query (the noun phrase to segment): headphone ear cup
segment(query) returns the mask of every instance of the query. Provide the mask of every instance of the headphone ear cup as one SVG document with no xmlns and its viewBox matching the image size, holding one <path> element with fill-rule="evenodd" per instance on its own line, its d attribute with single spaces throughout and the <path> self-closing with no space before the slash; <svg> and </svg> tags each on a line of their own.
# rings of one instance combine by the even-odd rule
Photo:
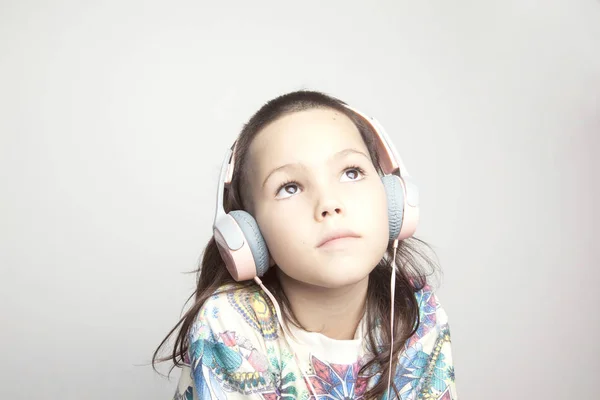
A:
<svg viewBox="0 0 600 400">
<path fill-rule="evenodd" d="M 253 256 L 257 276 L 262 277 L 267 271 L 269 267 L 269 253 L 266 244 L 255 219 L 247 212 L 240 210 L 230 211 L 229 215 L 234 218 L 241 230 Z"/>
<path fill-rule="evenodd" d="M 401 178 L 395 175 L 386 175 L 381 178 L 386 192 L 388 208 L 389 234 L 389 240 L 392 241 L 399 238 L 403 220 L 404 206 L 405 202 L 404 193 Z"/>
</svg>

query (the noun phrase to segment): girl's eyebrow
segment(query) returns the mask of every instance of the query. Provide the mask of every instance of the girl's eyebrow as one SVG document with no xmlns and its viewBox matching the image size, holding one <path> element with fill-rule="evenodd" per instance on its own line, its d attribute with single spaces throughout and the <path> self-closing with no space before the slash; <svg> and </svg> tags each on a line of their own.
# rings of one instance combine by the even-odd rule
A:
<svg viewBox="0 0 600 400">
<path fill-rule="evenodd" d="M 279 166 L 274 169 L 267 175 L 262 184 L 263 189 L 270 177 L 275 173 L 284 169 L 291 167 L 302 168 L 306 168 L 303 164 L 299 162 L 293 163 L 287 163 L 283 165 Z M 358 154 L 364 156 L 367 160 L 371 160 L 369 156 L 362 151 L 353 148 L 349 148 L 340 151 L 331 156 L 330 160 L 331 159 L 341 158 L 350 154 Z"/>
<path fill-rule="evenodd" d="M 338 158 L 351 154 L 358 154 L 363 156 L 368 159 L 367 160 L 371 161 L 370 157 L 362 151 L 356 149 L 350 148 L 343 150 L 334 154 L 331 158 Z"/>
</svg>

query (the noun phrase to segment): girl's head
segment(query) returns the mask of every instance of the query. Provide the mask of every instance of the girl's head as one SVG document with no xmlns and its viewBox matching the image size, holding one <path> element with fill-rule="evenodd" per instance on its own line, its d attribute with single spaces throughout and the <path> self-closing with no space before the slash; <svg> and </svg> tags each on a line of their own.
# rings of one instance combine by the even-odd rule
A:
<svg viewBox="0 0 600 400">
<path fill-rule="evenodd" d="M 316 92 L 295 92 L 278 98 L 270 102 L 254 116 L 242 131 L 236 147 L 234 176 L 232 181 L 230 197 L 238 195 L 242 208 L 254 216 L 268 247 L 272 262 L 285 277 L 299 282 L 326 288 L 344 286 L 365 279 L 382 258 L 387 248 L 389 239 L 386 195 L 378 171 L 371 128 L 338 100 Z M 327 240 L 339 235 L 352 237 L 333 241 Z"/>
<path fill-rule="evenodd" d="M 395 309 L 401 311 L 394 323 L 393 347 L 390 325 L 391 254 L 386 196 L 381 179 L 375 136 L 371 126 L 337 99 L 319 92 L 301 91 L 283 95 L 266 103 L 244 126 L 236 142 L 232 180 L 224 194 L 223 211 L 244 210 L 255 218 L 269 250 L 271 267 L 261 280 L 282 307 L 282 318 L 299 326 L 280 282 L 285 279 L 323 288 L 337 288 L 368 279 L 366 305 L 367 341 L 374 357 L 362 368 L 362 372 L 374 370 L 387 377 L 391 350 L 397 360 L 406 340 L 415 332 L 419 324 L 419 306 L 414 294 L 426 284 L 426 269 L 435 269 L 434 263 L 419 246 L 426 244 L 413 236 L 399 242 L 396 261 L 398 268 L 395 287 Z M 204 302 L 216 291 L 229 283 L 227 292 L 242 288 L 260 290 L 254 281 L 235 282 L 226 268 L 215 241 L 212 237 L 203 252 L 193 304 L 154 352 L 153 362 L 173 360 L 176 367 L 181 365 L 188 348 L 187 334 Z M 178 333 L 170 357 L 158 358 L 160 350 L 177 329 Z M 381 379 L 367 394 L 366 398 L 380 397 L 386 389 L 386 379 Z M 322 243 L 340 233 L 356 237 Z"/>
</svg>

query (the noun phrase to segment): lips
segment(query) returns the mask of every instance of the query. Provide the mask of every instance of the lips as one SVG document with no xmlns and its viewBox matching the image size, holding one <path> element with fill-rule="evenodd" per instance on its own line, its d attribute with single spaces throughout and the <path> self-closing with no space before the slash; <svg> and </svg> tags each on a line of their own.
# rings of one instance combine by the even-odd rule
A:
<svg viewBox="0 0 600 400">
<path fill-rule="evenodd" d="M 360 235 L 350 230 L 336 230 L 329 233 L 323 237 L 321 241 L 317 244 L 317 248 L 321 247 L 330 242 L 337 239 L 346 238 L 360 238 Z"/>
</svg>

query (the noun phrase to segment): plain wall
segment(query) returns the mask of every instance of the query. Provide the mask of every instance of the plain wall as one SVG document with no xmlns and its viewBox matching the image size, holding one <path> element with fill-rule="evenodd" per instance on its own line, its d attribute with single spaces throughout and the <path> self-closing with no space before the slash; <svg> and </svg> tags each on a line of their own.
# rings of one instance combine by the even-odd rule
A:
<svg viewBox="0 0 600 400">
<path fill-rule="evenodd" d="M 212 2 L 103 1 L 0 1 L 0 355 L 0 399 L 169 399 L 180 373 L 176 369 L 168 382 L 147 366 L 155 347 L 174 324 L 194 286 L 193 270 L 211 233 L 218 172 L 222 156 L 248 118 L 269 98 L 303 87 L 325 91 L 378 118 L 390 134 L 421 189 L 422 217 L 417 234 L 436 249 L 444 275 L 438 294 L 450 318 L 458 392 L 462 399 L 574 399 L 595 397 L 600 366 L 598 295 L 598 245 L 594 242 L 598 216 L 600 105 L 600 2 L 591 0 L 447 1 Z"/>
</svg>

